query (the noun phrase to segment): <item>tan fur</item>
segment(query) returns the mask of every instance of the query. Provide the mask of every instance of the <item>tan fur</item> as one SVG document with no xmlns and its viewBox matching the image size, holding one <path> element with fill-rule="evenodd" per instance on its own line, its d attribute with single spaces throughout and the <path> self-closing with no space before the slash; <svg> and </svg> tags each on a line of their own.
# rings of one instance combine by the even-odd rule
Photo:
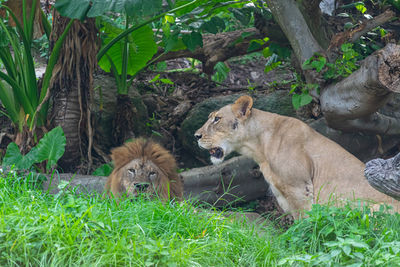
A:
<svg viewBox="0 0 400 267">
<path fill-rule="evenodd" d="M 152 194 L 155 193 L 163 199 L 168 200 L 171 198 L 181 199 L 183 194 L 183 185 L 180 177 L 177 172 L 177 165 L 173 156 L 159 144 L 143 139 L 137 139 L 112 150 L 111 157 L 114 163 L 114 169 L 107 181 L 105 189 L 108 194 L 118 197 L 125 193 L 132 196 L 137 196 L 140 186 L 147 185 L 149 186 L 140 192 Z"/>
<path fill-rule="evenodd" d="M 222 162 L 223 158 L 233 150 L 252 158 L 258 163 L 263 174 L 283 210 L 290 213 L 295 217 L 299 217 L 299 211 L 310 209 L 313 203 L 325 203 L 332 200 L 345 199 L 351 199 L 371 200 L 377 203 L 385 203 L 393 206 L 395 210 L 399 212 L 400 202 L 379 192 L 370 186 L 364 176 L 364 164 L 336 143 L 318 133 L 304 123 L 297 119 L 266 112 L 252 108 L 253 100 L 248 96 L 242 96 L 234 104 L 225 106 L 219 110 L 211 113 L 208 120 L 195 134 L 198 139 L 199 146 L 212 151 L 219 146 L 224 152 L 222 158 L 210 157 L 214 164 Z"/>
</svg>

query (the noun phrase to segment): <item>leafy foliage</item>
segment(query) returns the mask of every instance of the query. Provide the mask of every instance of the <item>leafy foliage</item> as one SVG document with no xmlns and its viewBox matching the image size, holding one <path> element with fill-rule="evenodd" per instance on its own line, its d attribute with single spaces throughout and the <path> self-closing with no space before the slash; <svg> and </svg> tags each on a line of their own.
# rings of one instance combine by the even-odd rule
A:
<svg viewBox="0 0 400 267">
<path fill-rule="evenodd" d="M 152 16 L 157 13 L 161 11 L 162 7 L 162 0 L 92 0 L 94 1 L 87 0 L 83 1 L 79 0 L 56 0 L 55 6 L 62 16 L 83 20 L 87 17 L 97 17 L 104 14 L 108 12 L 125 13 L 134 18 L 141 19 Z"/>
<path fill-rule="evenodd" d="M 400 1 L 398 0 L 388 0 L 388 2 L 398 10 L 400 11 Z"/>
<path fill-rule="evenodd" d="M 33 164 L 42 162 L 47 160 L 46 170 L 49 171 L 53 168 L 64 153 L 65 149 L 66 141 L 62 128 L 59 126 L 44 135 L 44 136 L 39 142 L 37 146 L 33 147 L 26 155 L 22 155 L 17 145 L 13 142 L 8 145 L 6 153 L 4 157 L 2 165 L 5 167 L 9 166 L 10 167 L 14 166 L 15 170 L 30 170 Z"/>
<path fill-rule="evenodd" d="M 34 67 L 34 60 L 31 51 L 33 44 L 33 27 L 34 15 L 27 17 L 26 10 L 23 10 L 24 24 L 20 24 L 16 16 L 9 7 L 0 5 L 0 7 L 7 11 L 10 17 L 12 17 L 16 25 L 15 29 L 7 26 L 4 18 L 0 19 L 1 38 L 0 45 L 0 61 L 4 66 L 5 72 L 0 71 L 0 99 L 7 112 L 7 115 L 16 126 L 19 131 L 23 131 L 24 126 L 28 125 L 30 130 L 36 125 L 42 126 L 46 119 L 47 109 L 47 105 L 44 101 L 48 88 L 53 68 L 58 58 L 61 46 L 69 29 L 74 21 L 72 21 L 68 24 L 64 32 L 56 43 L 50 56 L 49 61 L 44 76 L 41 88 L 39 88 Z M 35 9 L 36 1 L 32 1 L 32 9 Z"/>
<path fill-rule="evenodd" d="M 230 69 L 224 62 L 218 62 L 215 66 L 214 68 L 215 72 L 213 76 L 212 75 L 212 80 L 220 83 L 224 82 L 228 76 Z"/>
<path fill-rule="evenodd" d="M 263 49 L 263 56 L 268 59 L 268 60 L 265 66 L 264 72 L 266 73 L 276 68 L 282 64 L 282 61 L 287 60 L 290 58 L 291 52 L 289 48 L 281 46 L 275 43 L 272 43 L 267 47 Z"/>
<path fill-rule="evenodd" d="M 157 46 L 154 40 L 152 29 L 146 25 L 131 33 L 127 38 L 127 67 L 126 72 L 130 75 L 135 75 L 140 70 L 141 70 L 157 51 Z M 110 72 L 112 63 L 114 65 L 119 76 L 122 72 L 123 52 L 125 38 L 110 48 L 107 52 L 108 57 L 104 57 L 99 61 L 99 65 L 105 72 Z M 123 31 L 109 24 L 105 24 L 103 32 L 106 37 L 103 40 L 104 44 L 107 44 L 114 38 Z"/>
<path fill-rule="evenodd" d="M 190 51 L 195 51 L 197 47 L 203 47 L 203 42 L 201 33 L 194 31 L 193 31 L 189 34 L 187 34 L 183 35 L 182 40 L 183 42 Z"/>
<path fill-rule="evenodd" d="M 113 166 L 109 163 L 99 166 L 92 174 L 92 175 L 99 176 L 108 176 L 112 173 L 113 169 Z"/>
<path fill-rule="evenodd" d="M 308 104 L 312 102 L 312 98 L 309 93 L 313 90 L 319 91 L 319 86 L 316 84 L 307 84 L 303 82 L 300 76 L 296 74 L 296 82 L 291 85 L 291 89 L 289 93 L 290 94 L 292 94 L 292 104 L 295 109 L 297 109 Z"/>
<path fill-rule="evenodd" d="M 342 208 L 322 205 L 314 205 L 311 211 L 307 213 L 308 217 L 296 222 L 282 237 L 288 249 L 288 255 L 279 261 L 279 265 L 324 266 L 334 263 L 341 266 L 376 266 L 384 264 L 387 266 L 395 266 L 400 264 L 400 242 L 398 242 L 399 234 L 398 230 L 400 226 L 400 214 L 391 215 L 385 212 L 385 208 L 382 206 L 380 211 L 372 213 L 369 208 L 355 207 L 353 203 L 349 203 Z"/>
<path fill-rule="evenodd" d="M 315 54 L 314 56 L 307 60 L 303 64 L 303 69 L 314 69 L 318 72 L 322 72 L 324 79 L 329 80 L 334 80 L 341 79 L 347 77 L 357 69 L 358 69 L 357 61 L 359 60 L 359 55 L 353 48 L 353 44 L 346 43 L 341 46 L 341 50 L 342 54 L 334 63 L 329 63 L 325 57 L 319 54 Z"/>
</svg>

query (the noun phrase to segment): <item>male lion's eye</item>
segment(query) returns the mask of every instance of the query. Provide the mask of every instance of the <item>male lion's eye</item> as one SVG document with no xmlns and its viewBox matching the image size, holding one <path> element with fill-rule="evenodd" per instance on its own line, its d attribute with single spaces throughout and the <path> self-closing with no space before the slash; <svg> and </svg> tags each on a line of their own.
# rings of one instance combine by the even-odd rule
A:
<svg viewBox="0 0 400 267">
<path fill-rule="evenodd" d="M 218 117 L 216 116 L 213 121 L 214 123 L 218 122 L 221 118 L 222 117 Z"/>
<path fill-rule="evenodd" d="M 131 168 L 129 170 L 128 168 L 128 173 L 132 175 L 133 176 L 134 176 L 136 171 L 134 170 L 136 169 Z"/>
<path fill-rule="evenodd" d="M 156 172 L 152 171 L 149 173 L 149 177 L 152 181 L 153 180 L 156 178 Z"/>
</svg>

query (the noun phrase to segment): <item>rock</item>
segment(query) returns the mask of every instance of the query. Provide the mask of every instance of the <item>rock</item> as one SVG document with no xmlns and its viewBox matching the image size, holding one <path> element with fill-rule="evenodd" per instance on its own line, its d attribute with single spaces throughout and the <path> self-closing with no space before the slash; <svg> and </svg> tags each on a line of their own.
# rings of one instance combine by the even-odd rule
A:
<svg viewBox="0 0 400 267">
<path fill-rule="evenodd" d="M 194 136 L 195 131 L 201 127 L 206 121 L 210 112 L 217 110 L 222 107 L 233 102 L 243 94 L 235 94 L 231 95 L 216 97 L 208 99 L 194 106 L 191 110 L 186 118 L 181 125 L 179 134 L 183 147 L 189 154 L 194 155 L 201 160 L 205 162 L 209 162 L 209 155 L 207 151 L 200 149 Z M 276 91 L 267 95 L 263 94 L 253 94 L 254 104 L 254 108 L 289 116 L 294 116 L 296 115 L 291 102 L 291 98 L 286 91 Z"/>
</svg>

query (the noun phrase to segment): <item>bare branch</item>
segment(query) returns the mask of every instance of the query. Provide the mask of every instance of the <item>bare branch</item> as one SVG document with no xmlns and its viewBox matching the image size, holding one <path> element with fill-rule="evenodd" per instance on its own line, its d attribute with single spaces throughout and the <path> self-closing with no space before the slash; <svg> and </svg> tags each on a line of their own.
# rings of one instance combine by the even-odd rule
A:
<svg viewBox="0 0 400 267">
<path fill-rule="evenodd" d="M 211 75 L 214 71 L 214 66 L 219 62 L 223 62 L 232 57 L 248 54 L 248 48 L 252 39 L 261 39 L 265 37 L 255 28 L 223 33 L 203 35 L 203 47 L 197 49 L 193 52 L 187 49 L 185 50 L 173 51 L 163 54 L 165 52 L 161 50 L 153 57 L 154 62 L 158 62 L 171 59 L 186 57 L 194 58 L 203 62 L 203 71 L 207 74 Z M 246 38 L 242 37 L 244 33 L 246 33 Z M 258 49 L 261 50 L 262 46 Z"/>
<path fill-rule="evenodd" d="M 387 22 L 395 17 L 395 13 L 391 10 L 386 10 L 385 12 L 377 16 L 370 20 L 365 21 L 356 28 L 351 30 L 339 33 L 332 37 L 328 50 L 331 50 L 341 46 L 343 43 L 350 42 L 352 43 L 358 40 L 362 36 L 373 29 Z"/>
</svg>

